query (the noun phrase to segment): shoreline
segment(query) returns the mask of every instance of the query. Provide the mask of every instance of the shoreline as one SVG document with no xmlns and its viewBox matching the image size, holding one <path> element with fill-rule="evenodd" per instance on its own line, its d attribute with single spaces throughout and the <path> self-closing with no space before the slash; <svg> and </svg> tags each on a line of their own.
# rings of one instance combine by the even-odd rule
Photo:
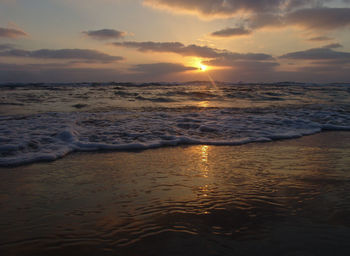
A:
<svg viewBox="0 0 350 256">
<path fill-rule="evenodd" d="M 0 254 L 7 255 L 138 255 L 230 255 L 234 252 L 238 255 L 255 255 L 261 252 L 272 255 L 343 255 L 350 253 L 348 242 L 350 238 L 350 171 L 350 132 L 326 132 L 291 140 L 282 140 L 269 143 L 254 143 L 237 146 L 219 146 L 197 145 L 161 148 L 136 152 L 78 152 L 56 161 L 1 169 L 0 200 Z"/>
<path fill-rule="evenodd" d="M 62 159 L 72 154 L 83 153 L 95 153 L 126 152 L 135 153 L 151 150 L 166 148 L 182 147 L 201 146 L 207 146 L 230 147 L 241 146 L 251 144 L 270 143 L 299 139 L 310 136 L 327 133 L 347 132 L 350 133 L 347 129 L 341 130 L 330 130 L 326 129 L 310 134 L 287 137 L 282 136 L 271 139 L 269 138 L 263 138 L 253 141 L 255 140 L 250 141 L 245 139 L 241 141 L 231 142 L 214 143 L 188 142 L 178 142 L 174 145 L 170 144 L 145 146 L 140 144 L 139 146 L 135 145 L 120 145 L 121 149 L 112 149 L 104 148 L 100 149 L 84 150 L 74 150 L 67 153 L 61 156 L 38 157 L 40 160 L 28 160 L 20 163 L 8 164 L 0 164 L 0 169 L 11 168 L 15 168 L 28 165 L 39 163 L 48 163 L 57 161 Z"/>
</svg>

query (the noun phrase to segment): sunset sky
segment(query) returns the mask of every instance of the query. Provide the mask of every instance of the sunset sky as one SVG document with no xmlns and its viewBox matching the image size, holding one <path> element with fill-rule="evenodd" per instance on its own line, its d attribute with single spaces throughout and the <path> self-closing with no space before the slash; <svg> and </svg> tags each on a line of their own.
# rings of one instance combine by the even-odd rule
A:
<svg viewBox="0 0 350 256">
<path fill-rule="evenodd" d="M 350 82 L 350 0 L 180 0 L 0 0 L 0 82 L 86 82 L 90 81 L 103 82 L 113 81 L 120 82 L 176 81 L 207 80 L 209 74 L 214 80 L 236 82 L 240 81 L 251 82 L 295 81 L 304 82 Z M 201 70 L 201 66 L 207 66 L 207 71 Z"/>
</svg>

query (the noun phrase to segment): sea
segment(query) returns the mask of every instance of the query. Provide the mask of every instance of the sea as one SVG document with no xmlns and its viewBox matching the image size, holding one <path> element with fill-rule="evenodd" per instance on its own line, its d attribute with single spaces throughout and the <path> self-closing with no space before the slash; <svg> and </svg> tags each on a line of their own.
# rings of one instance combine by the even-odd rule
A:
<svg viewBox="0 0 350 256">
<path fill-rule="evenodd" d="M 125 151 L 184 145 L 238 145 L 255 142 L 266 142 L 284 139 L 289 139 L 331 130 L 350 130 L 350 84 L 315 84 L 288 82 L 274 83 L 235 83 L 195 81 L 183 83 L 77 83 L 53 84 L 0 84 L 0 166 L 13 166 L 42 161 L 52 161 L 63 157 L 72 152 L 83 151 L 120 150 Z"/>
<path fill-rule="evenodd" d="M 314 84 L 287 82 L 255 84 L 195 81 L 184 83 L 104 83 L 50 84 L 1 84 L 0 92 L 0 255 L 47 256 L 76 255 L 109 256 L 119 255 L 136 256 L 190 255 L 213 256 L 249 255 L 289 256 L 350 255 L 350 84 Z"/>
</svg>

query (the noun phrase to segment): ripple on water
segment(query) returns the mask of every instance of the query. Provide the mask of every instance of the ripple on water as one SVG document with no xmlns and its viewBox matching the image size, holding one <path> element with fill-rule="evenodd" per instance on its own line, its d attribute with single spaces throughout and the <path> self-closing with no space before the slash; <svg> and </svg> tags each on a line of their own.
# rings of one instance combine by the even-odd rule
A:
<svg viewBox="0 0 350 256">
<path fill-rule="evenodd" d="M 178 255 L 230 255 L 233 251 L 241 255 L 252 255 L 262 251 L 275 255 L 326 255 L 334 251 L 336 256 L 349 249 L 348 242 L 350 238 L 350 174 L 348 170 L 350 156 L 348 148 L 350 140 L 348 133 L 342 132 L 316 135 L 296 140 L 229 147 L 205 146 L 194 146 L 151 150 L 138 153 L 127 152 L 87 154 L 79 153 L 55 162 L 2 170 L 0 192 L 0 228 L 0 252 L 25 255 L 51 255 L 68 253 L 99 255 L 109 255 L 117 253 L 128 255 L 138 255 L 143 252 L 147 255 L 173 254 Z"/>
</svg>

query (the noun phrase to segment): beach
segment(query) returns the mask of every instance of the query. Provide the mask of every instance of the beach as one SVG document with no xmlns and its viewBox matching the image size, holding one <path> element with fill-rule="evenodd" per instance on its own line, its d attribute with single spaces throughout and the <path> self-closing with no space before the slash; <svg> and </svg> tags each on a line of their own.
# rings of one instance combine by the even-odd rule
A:
<svg viewBox="0 0 350 256">
<path fill-rule="evenodd" d="M 59 0 L 0 0 L 0 256 L 252 256 L 339 256 L 350 255 L 350 0 L 246 0 L 91 0 L 85 1 Z"/>
<path fill-rule="evenodd" d="M 190 145 L 124 152 L 116 151 L 77 152 L 52 162 L 41 162 L 15 167 L 0 167 L 0 251 L 0 255 L 260 255 L 261 251 L 266 255 L 346 255 L 350 253 L 350 155 L 350 132 L 337 131 L 320 133 L 302 138 L 255 143 L 234 146 Z"/>
</svg>

